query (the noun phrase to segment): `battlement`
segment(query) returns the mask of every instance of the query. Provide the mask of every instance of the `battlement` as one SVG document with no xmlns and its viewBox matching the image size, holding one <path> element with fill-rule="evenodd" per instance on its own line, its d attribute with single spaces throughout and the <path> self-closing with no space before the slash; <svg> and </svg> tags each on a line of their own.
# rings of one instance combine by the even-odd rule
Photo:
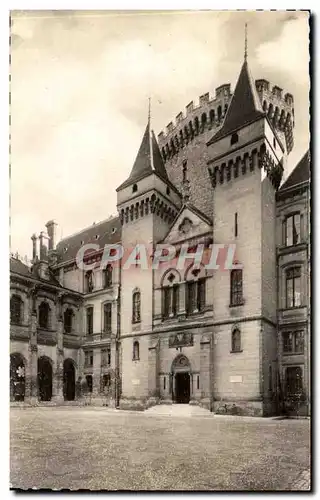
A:
<svg viewBox="0 0 320 500">
<path fill-rule="evenodd" d="M 268 80 L 262 79 L 255 80 L 256 87 L 263 109 L 267 114 L 268 118 L 277 130 L 284 133 L 288 154 L 292 150 L 293 146 L 294 111 L 294 102 L 293 95 L 287 92 L 283 96 L 283 89 L 276 85 L 272 86 Z"/>
<path fill-rule="evenodd" d="M 211 96 L 209 92 L 201 95 L 197 104 L 193 101 L 189 102 L 185 109 L 185 113 L 181 111 L 176 116 L 175 120 L 168 123 L 165 130 L 160 132 L 158 136 L 159 145 L 161 150 L 164 161 L 176 154 L 179 150 L 187 144 L 196 136 L 207 130 L 217 127 L 221 125 L 229 104 L 231 97 L 231 84 L 223 84 L 215 89 L 215 95 Z"/>
</svg>

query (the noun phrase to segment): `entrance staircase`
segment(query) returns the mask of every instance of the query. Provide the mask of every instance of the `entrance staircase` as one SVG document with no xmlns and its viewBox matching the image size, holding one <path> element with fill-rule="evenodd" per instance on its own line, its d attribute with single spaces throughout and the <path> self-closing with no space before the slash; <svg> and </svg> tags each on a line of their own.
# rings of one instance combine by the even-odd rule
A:
<svg viewBox="0 0 320 500">
<path fill-rule="evenodd" d="M 204 416 L 213 416 L 213 413 L 206 409 L 199 406 L 186 404 L 175 404 L 169 405 L 164 404 L 160 404 L 150 407 L 149 409 L 145 410 L 144 414 L 149 415 L 162 415 L 176 417 L 181 417 Z"/>
</svg>

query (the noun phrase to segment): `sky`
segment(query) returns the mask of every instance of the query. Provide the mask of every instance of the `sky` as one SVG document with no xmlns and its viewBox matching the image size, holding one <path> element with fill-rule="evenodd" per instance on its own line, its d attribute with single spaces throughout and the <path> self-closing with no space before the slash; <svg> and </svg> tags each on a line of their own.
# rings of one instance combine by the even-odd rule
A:
<svg viewBox="0 0 320 500">
<path fill-rule="evenodd" d="M 12 15 L 11 44 L 11 181 L 10 189 L 11 252 L 31 256 L 32 246 L 31 235 L 44 230 L 47 220 L 57 220 L 59 239 L 116 214 L 116 189 L 129 175 L 143 135 L 147 120 L 149 95 L 152 103 L 152 126 L 156 135 L 192 100 L 207 92 L 214 94 L 214 89 L 224 83 L 231 83 L 233 90 L 242 65 L 244 49 L 244 24 L 248 23 L 248 61 L 253 78 L 264 78 L 293 94 L 295 101 L 295 147 L 288 160 L 290 171 L 309 147 L 309 38 L 308 13 L 296 11 L 251 12 L 185 11 L 148 12 L 80 11 L 14 11 Z"/>
</svg>

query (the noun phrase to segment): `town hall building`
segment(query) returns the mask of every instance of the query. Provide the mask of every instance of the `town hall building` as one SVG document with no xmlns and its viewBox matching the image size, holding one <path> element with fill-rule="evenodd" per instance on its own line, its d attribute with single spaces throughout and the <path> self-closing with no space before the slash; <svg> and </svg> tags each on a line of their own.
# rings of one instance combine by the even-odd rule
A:
<svg viewBox="0 0 320 500">
<path fill-rule="evenodd" d="M 33 259 L 31 268 L 13 256 L 10 260 L 11 323 L 10 340 L 10 400 L 22 404 L 79 404 L 85 394 L 88 404 L 143 410 L 153 405 L 177 403 L 199 405 L 214 412 L 266 416 L 278 414 L 285 410 L 310 414 L 310 157 L 307 151 L 288 177 L 287 172 L 288 157 L 294 146 L 294 100 L 291 94 L 263 79 L 253 81 L 246 56 L 233 92 L 229 83 L 218 87 L 212 99 L 209 93 L 200 96 L 199 106 L 190 102 L 156 139 L 149 119 L 133 166 L 127 178 L 117 189 L 117 215 L 57 242 L 56 222 L 50 220 L 39 236 L 33 234 Z M 212 269 L 191 262 L 180 269 L 172 262 L 158 268 L 109 264 L 100 269 L 105 244 L 121 244 L 124 249 L 131 249 L 139 244 L 154 250 L 157 244 L 171 245 L 180 256 L 186 244 L 192 249 L 201 244 L 205 250 L 215 245 L 235 245 L 237 269 Z M 84 260 L 93 267 L 88 271 L 79 269 L 76 259 L 79 248 L 89 244 L 99 245 Z"/>
</svg>

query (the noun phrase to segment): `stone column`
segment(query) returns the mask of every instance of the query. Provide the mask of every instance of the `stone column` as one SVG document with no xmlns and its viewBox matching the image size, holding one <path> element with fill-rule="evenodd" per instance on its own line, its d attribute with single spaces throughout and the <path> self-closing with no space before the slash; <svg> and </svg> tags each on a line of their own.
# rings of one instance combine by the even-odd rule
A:
<svg viewBox="0 0 320 500">
<path fill-rule="evenodd" d="M 211 405 L 211 394 L 212 390 L 211 383 L 211 337 L 208 335 L 203 335 L 200 342 L 200 371 L 201 393 L 201 401 L 202 405 L 209 409 Z"/>
<path fill-rule="evenodd" d="M 57 329 L 56 336 L 57 334 L 56 355 L 56 366 L 53 375 L 52 400 L 56 402 L 57 404 L 61 404 L 64 400 L 63 389 L 63 364 L 64 360 L 63 341 L 63 330 L 64 330 L 62 309 L 63 301 L 63 295 L 59 295 L 56 303 L 57 307 Z"/>
<path fill-rule="evenodd" d="M 38 382 L 37 378 L 38 368 L 38 358 L 37 335 L 37 323 L 36 300 L 36 289 L 34 286 L 29 292 L 29 319 L 30 317 L 29 325 L 29 355 L 28 364 L 25 368 L 25 401 L 26 401 L 32 404 L 36 404 L 38 400 Z"/>
<path fill-rule="evenodd" d="M 93 379 L 92 402 L 93 403 L 98 404 L 102 404 L 103 397 L 101 393 L 101 349 L 96 347 L 93 351 L 93 373 L 92 371 Z"/>
<path fill-rule="evenodd" d="M 159 340 L 155 340 L 149 347 L 148 366 L 148 389 L 149 405 L 156 404 L 158 399 L 160 395 L 159 378 Z"/>
</svg>

